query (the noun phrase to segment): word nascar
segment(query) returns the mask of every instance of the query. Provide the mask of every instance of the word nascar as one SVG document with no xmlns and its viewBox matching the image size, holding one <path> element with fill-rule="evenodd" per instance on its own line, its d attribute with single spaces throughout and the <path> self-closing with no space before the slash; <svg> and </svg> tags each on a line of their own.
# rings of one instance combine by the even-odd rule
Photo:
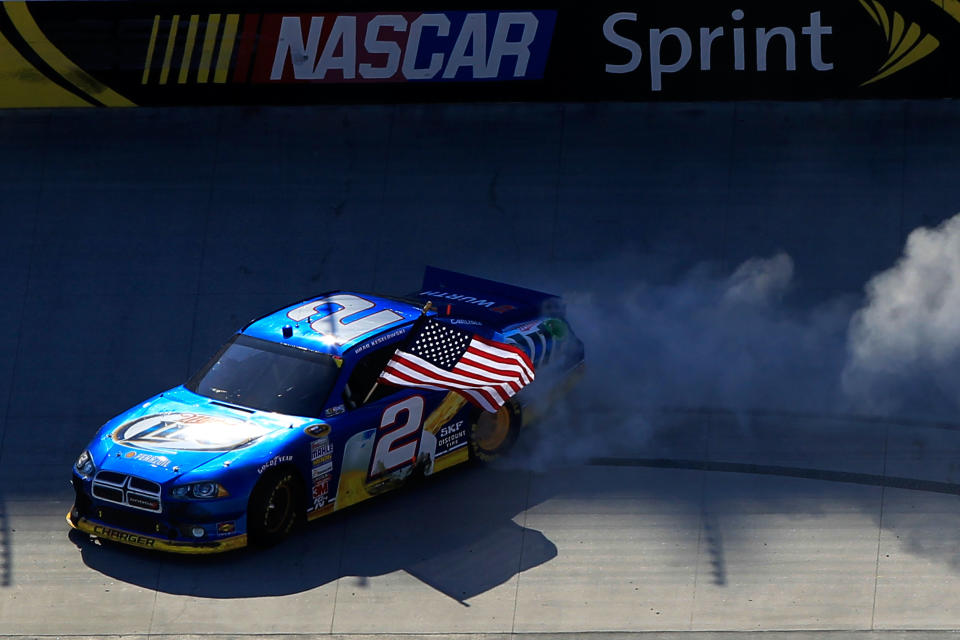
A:
<svg viewBox="0 0 960 640">
<path fill-rule="evenodd" d="M 306 15 L 288 15 L 272 14 L 264 16 L 260 42 L 275 43 L 259 49 L 254 82 L 370 82 L 510 80 L 542 78 L 556 21 L 556 11 L 462 11 L 458 12 L 417 13 L 408 12 Z"/>
</svg>

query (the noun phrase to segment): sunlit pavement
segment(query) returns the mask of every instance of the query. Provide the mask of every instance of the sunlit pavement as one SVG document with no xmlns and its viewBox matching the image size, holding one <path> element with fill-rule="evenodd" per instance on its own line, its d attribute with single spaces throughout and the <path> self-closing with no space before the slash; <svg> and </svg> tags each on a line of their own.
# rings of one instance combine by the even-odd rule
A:
<svg viewBox="0 0 960 640">
<path fill-rule="evenodd" d="M 0 272 L 5 302 L 0 310 L 0 635 L 230 637 L 240 634 L 360 635 L 431 634 L 431 638 L 599 632 L 806 630 L 832 638 L 898 637 L 897 630 L 959 629 L 960 513 L 956 492 L 960 433 L 948 425 L 778 412 L 740 413 L 690 407 L 667 414 L 615 447 L 590 447 L 597 432 L 568 430 L 562 456 L 525 457 L 538 441 L 525 439 L 517 457 L 490 468 L 468 468 L 312 525 L 276 549 L 200 559 L 160 556 L 94 542 L 67 529 L 69 466 L 98 425 L 124 408 L 183 379 L 231 333 L 252 317 L 315 292 L 340 287 L 399 292 L 414 289 L 426 263 L 544 288 L 578 281 L 601 256 L 631 254 L 650 271 L 618 274 L 623 282 L 669 281 L 705 259 L 727 267 L 783 248 L 796 260 L 800 300 L 857 292 L 871 274 L 895 262 L 906 232 L 955 214 L 960 197 L 953 154 L 960 139 L 960 109 L 951 103 L 841 103 L 781 105 L 542 105 L 180 110 L 0 113 L 2 139 Z M 611 429 L 633 419 L 615 412 L 604 418 Z M 556 448 L 547 424 L 538 437 Z"/>
</svg>

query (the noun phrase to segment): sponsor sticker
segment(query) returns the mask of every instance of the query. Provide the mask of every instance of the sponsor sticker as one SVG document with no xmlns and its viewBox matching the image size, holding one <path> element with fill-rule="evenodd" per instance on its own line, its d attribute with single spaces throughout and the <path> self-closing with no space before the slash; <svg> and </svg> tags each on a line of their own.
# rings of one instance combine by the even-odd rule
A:
<svg viewBox="0 0 960 640">
<path fill-rule="evenodd" d="M 326 409 L 324 413 L 324 417 L 332 417 L 340 415 L 345 413 L 345 404 L 340 404 Z"/>
<path fill-rule="evenodd" d="M 254 423 L 226 416 L 214 416 L 184 412 L 173 412 L 148 415 L 124 424 L 111 434 L 115 442 L 131 447 L 156 451 L 182 450 L 189 451 L 225 451 L 237 449 L 248 445 L 267 433 L 267 429 Z"/>
<path fill-rule="evenodd" d="M 290 462 L 293 460 L 293 456 L 289 455 L 285 455 L 283 456 L 277 456 L 271 459 L 265 464 L 260 466 L 257 470 L 258 474 L 262 474 L 266 470 L 276 466 L 283 463 Z"/>
<path fill-rule="evenodd" d="M 129 451 L 123 456 L 127 459 L 134 459 L 138 461 L 166 468 L 169 465 L 170 461 L 168 457 L 135 452 L 136 451 Z"/>
<path fill-rule="evenodd" d="M 355 353 L 359 354 L 371 348 L 388 342 L 396 338 L 404 335 L 409 331 L 410 327 L 406 327 L 389 332 L 359 346 L 355 349 Z M 344 405 L 340 405 L 341 409 Z"/>
<path fill-rule="evenodd" d="M 217 534 L 227 534 L 232 533 L 236 530 L 236 526 L 235 521 L 226 521 L 228 522 L 217 523 Z"/>
<path fill-rule="evenodd" d="M 322 509 L 327 503 L 329 494 L 330 476 L 331 475 L 327 474 L 320 477 L 314 477 L 312 485 L 312 490 L 313 510 Z"/>
<path fill-rule="evenodd" d="M 327 438 L 330 433 L 330 426 L 324 423 L 315 423 L 304 428 L 304 432 L 309 436 L 313 438 Z"/>
<path fill-rule="evenodd" d="M 127 532 L 114 529 L 100 525 L 94 525 L 94 535 L 103 538 L 115 540 L 126 543 L 148 548 L 154 546 L 155 540 L 151 538 L 137 534 Z"/>
<path fill-rule="evenodd" d="M 461 420 L 444 426 L 437 432 L 437 456 L 442 454 L 465 445 L 467 436 L 464 421 Z"/>
<path fill-rule="evenodd" d="M 328 439 L 324 438 L 311 441 L 311 464 L 315 471 L 318 469 L 325 473 L 331 472 L 333 467 L 333 448 Z"/>
<path fill-rule="evenodd" d="M 537 79 L 543 77 L 557 15 L 556 11 L 469 11 L 315 14 L 265 14 L 263 18 L 252 81 L 256 83 L 335 82 L 485 81 Z"/>
</svg>

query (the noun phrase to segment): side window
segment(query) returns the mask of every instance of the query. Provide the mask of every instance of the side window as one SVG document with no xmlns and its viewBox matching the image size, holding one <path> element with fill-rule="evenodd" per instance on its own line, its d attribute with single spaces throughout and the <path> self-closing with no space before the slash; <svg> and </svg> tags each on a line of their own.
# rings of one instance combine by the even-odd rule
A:
<svg viewBox="0 0 960 640">
<path fill-rule="evenodd" d="M 379 384 L 370 397 L 367 397 L 387 363 L 396 351 L 397 345 L 394 344 L 374 351 L 361 359 L 354 368 L 345 386 L 343 394 L 344 402 L 347 408 L 352 409 L 381 399 L 398 391 L 398 387 L 383 383 Z"/>
</svg>

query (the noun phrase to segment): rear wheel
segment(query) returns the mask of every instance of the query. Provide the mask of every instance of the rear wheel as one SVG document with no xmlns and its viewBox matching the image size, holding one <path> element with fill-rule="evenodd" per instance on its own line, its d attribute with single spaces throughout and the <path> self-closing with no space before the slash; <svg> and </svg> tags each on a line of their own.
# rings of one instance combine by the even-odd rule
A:
<svg viewBox="0 0 960 640">
<path fill-rule="evenodd" d="M 522 418 L 520 406 L 511 399 L 506 402 L 496 413 L 481 411 L 475 419 L 470 431 L 470 449 L 474 458 L 484 461 L 491 460 L 504 454 L 511 448 L 518 437 Z"/>
<path fill-rule="evenodd" d="M 264 547 L 276 544 L 285 538 L 297 523 L 300 517 L 302 501 L 302 490 L 300 481 L 292 470 L 279 470 L 262 478 L 257 484 L 252 492 L 248 505 L 248 533 L 251 544 Z"/>
</svg>

